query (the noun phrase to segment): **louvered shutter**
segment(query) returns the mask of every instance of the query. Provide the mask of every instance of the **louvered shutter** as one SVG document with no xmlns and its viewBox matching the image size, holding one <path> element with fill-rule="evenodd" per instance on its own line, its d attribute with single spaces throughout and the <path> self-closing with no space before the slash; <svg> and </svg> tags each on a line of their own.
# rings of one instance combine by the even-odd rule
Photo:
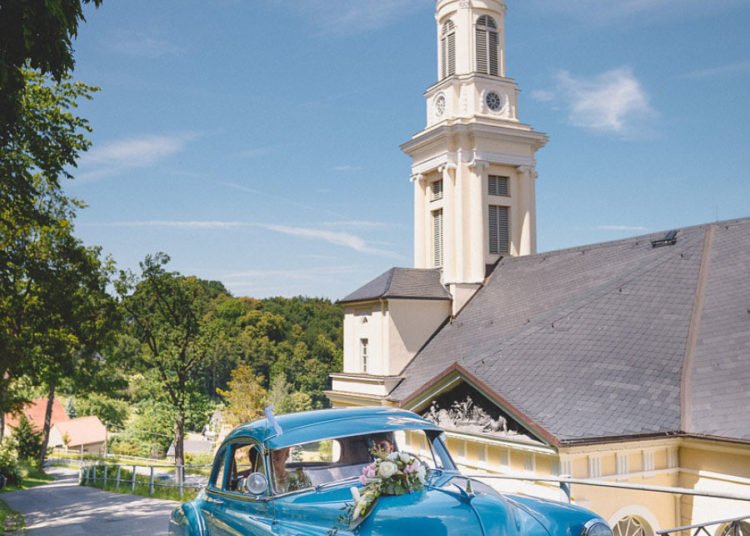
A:
<svg viewBox="0 0 750 536">
<path fill-rule="evenodd" d="M 492 31 L 488 32 L 489 38 L 489 74 L 496 76 L 500 75 L 499 74 L 499 64 L 498 60 L 499 44 L 498 36 L 497 32 Z"/>
<path fill-rule="evenodd" d="M 443 223 L 442 218 L 443 214 L 443 210 L 433 211 L 433 263 L 434 267 L 441 267 L 443 263 Z"/>
<path fill-rule="evenodd" d="M 497 254 L 508 253 L 509 249 L 509 239 L 510 235 L 509 224 L 509 211 L 508 207 L 491 205 L 489 207 L 489 249 L 491 254 Z"/>
<path fill-rule="evenodd" d="M 509 181 L 508 177 L 492 175 L 488 175 L 488 195 L 510 197 L 509 186 Z"/>
<path fill-rule="evenodd" d="M 447 37 L 447 45 L 448 55 L 447 53 L 448 76 L 455 75 L 455 65 L 456 61 L 455 50 L 455 33 L 451 32 Z"/>
<path fill-rule="evenodd" d="M 476 69 L 478 73 L 488 74 L 487 69 L 487 39 L 487 30 L 478 26 L 476 29 Z"/>
</svg>

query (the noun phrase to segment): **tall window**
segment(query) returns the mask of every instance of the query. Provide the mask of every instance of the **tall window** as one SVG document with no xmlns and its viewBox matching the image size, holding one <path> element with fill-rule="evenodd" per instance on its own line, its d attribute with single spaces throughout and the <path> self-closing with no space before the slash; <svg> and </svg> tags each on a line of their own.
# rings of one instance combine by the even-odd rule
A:
<svg viewBox="0 0 750 536">
<path fill-rule="evenodd" d="M 488 195 L 510 197 L 509 182 L 509 178 L 504 176 L 490 175 L 488 177 Z"/>
<path fill-rule="evenodd" d="M 489 205 L 489 250 L 490 254 L 504 254 L 509 252 L 510 235 L 509 222 L 509 208 L 504 206 Z"/>
<path fill-rule="evenodd" d="M 438 180 L 431 183 L 431 200 L 433 201 L 437 200 L 442 199 L 443 195 L 443 180 Z"/>
<path fill-rule="evenodd" d="M 443 263 L 443 209 L 432 211 L 433 235 L 433 267 L 442 267 Z"/>
<path fill-rule="evenodd" d="M 367 338 L 362 338 L 360 341 L 361 368 L 363 373 L 367 373 L 368 363 L 368 344 L 369 342 Z"/>
<path fill-rule="evenodd" d="M 455 24 L 449 19 L 443 26 L 441 40 L 441 48 L 442 78 L 445 78 L 454 74 L 455 74 Z"/>
<path fill-rule="evenodd" d="M 497 28 L 497 24 L 494 19 L 487 15 L 483 15 L 477 20 L 476 27 L 476 68 L 477 72 L 490 75 L 499 76 L 499 40 Z"/>
</svg>

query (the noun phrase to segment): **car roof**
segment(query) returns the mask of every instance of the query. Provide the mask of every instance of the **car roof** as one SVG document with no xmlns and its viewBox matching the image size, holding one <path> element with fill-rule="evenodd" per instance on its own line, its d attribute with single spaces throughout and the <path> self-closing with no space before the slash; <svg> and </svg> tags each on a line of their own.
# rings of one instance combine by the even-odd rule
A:
<svg viewBox="0 0 750 536">
<path fill-rule="evenodd" d="M 267 419 L 261 419 L 239 426 L 228 435 L 225 442 L 243 438 L 250 438 L 262 443 L 268 448 L 272 449 L 326 439 L 401 430 L 427 430 L 442 431 L 439 427 L 411 412 L 395 408 L 379 407 L 363 407 L 359 408 L 344 408 L 310 411 L 276 416 L 276 419 L 282 430 L 282 434 L 277 434 Z"/>
</svg>

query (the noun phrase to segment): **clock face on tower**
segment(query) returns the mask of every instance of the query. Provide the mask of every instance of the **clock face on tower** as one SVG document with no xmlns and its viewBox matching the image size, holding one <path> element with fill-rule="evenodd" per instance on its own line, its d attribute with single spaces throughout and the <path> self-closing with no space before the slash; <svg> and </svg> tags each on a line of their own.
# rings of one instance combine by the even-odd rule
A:
<svg viewBox="0 0 750 536">
<path fill-rule="evenodd" d="M 486 94 L 485 98 L 485 102 L 488 108 L 492 111 L 497 112 L 503 107 L 503 103 L 501 98 L 495 91 L 491 91 Z"/>
</svg>

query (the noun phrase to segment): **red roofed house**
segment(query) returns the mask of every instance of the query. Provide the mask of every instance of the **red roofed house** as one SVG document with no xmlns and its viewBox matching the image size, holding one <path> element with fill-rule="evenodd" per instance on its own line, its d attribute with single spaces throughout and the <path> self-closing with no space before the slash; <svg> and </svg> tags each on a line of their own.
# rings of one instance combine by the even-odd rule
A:
<svg viewBox="0 0 750 536">
<path fill-rule="evenodd" d="M 66 448 L 84 453 L 105 454 L 106 452 L 107 431 L 105 425 L 95 416 L 86 416 L 56 423 L 50 430 L 49 446 L 55 448 Z"/>
<path fill-rule="evenodd" d="M 36 431 L 40 431 L 43 429 L 47 404 L 47 398 L 40 398 L 34 400 L 24 407 L 22 411 L 16 414 L 5 414 L 5 429 L 4 433 L 7 435 L 12 435 L 13 431 L 18 425 L 20 420 L 21 414 L 25 415 L 29 422 Z M 52 426 L 59 422 L 69 421 L 70 419 L 61 403 L 58 399 L 54 399 L 52 408 L 51 425 Z"/>
</svg>

